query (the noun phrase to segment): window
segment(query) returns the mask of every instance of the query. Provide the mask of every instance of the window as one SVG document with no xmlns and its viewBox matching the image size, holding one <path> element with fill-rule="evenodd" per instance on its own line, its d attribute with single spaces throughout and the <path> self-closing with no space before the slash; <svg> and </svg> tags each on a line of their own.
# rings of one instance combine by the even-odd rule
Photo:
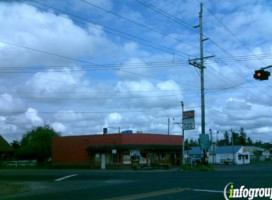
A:
<svg viewBox="0 0 272 200">
<path fill-rule="evenodd" d="M 134 161 L 139 161 L 140 156 L 136 155 L 132 155 L 134 156 L 131 156 L 131 160 Z"/>
<path fill-rule="evenodd" d="M 158 153 L 156 157 L 158 161 L 159 160 L 166 160 L 166 156 L 165 153 Z"/>
<path fill-rule="evenodd" d="M 116 154 L 111 154 L 112 156 L 111 157 L 111 161 L 114 163 L 119 163 L 120 161 L 120 156 L 117 152 Z"/>
</svg>

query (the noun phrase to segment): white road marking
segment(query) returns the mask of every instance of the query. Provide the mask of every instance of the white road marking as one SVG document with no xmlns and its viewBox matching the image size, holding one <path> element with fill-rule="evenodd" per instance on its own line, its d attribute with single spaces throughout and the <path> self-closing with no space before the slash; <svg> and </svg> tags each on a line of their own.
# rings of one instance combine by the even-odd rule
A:
<svg viewBox="0 0 272 200">
<path fill-rule="evenodd" d="M 63 177 L 60 178 L 53 181 L 61 181 L 65 179 L 73 177 L 79 175 L 77 174 L 72 174 L 74 175 L 70 175 Z"/>
<path fill-rule="evenodd" d="M 212 190 L 198 189 L 192 189 L 192 191 L 203 192 L 217 193 L 222 193 L 225 191 Z"/>
</svg>

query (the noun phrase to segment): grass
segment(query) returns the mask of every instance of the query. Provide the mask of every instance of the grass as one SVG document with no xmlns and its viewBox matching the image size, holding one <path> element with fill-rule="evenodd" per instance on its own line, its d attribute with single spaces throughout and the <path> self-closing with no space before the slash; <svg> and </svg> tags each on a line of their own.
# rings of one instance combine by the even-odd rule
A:
<svg viewBox="0 0 272 200">
<path fill-rule="evenodd" d="M 25 185 L 11 184 L 0 184 L 0 196 L 10 195 L 23 192 L 29 191 L 30 189 L 29 187 Z"/>
<path fill-rule="evenodd" d="M 192 166 L 184 164 L 185 165 L 181 165 L 180 170 L 183 171 L 200 171 L 205 172 L 210 171 L 214 171 L 213 167 L 210 165 L 200 165 Z"/>
</svg>

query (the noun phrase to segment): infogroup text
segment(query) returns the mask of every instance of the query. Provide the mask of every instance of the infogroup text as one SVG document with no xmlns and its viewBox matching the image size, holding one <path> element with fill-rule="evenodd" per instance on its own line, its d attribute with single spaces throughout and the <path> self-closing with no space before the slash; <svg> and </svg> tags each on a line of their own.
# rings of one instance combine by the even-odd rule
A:
<svg viewBox="0 0 272 200">
<path fill-rule="evenodd" d="M 228 183 L 225 187 L 224 192 L 224 196 L 226 200 L 228 200 L 236 198 L 247 198 L 248 200 L 252 200 L 255 198 L 268 198 L 272 199 L 272 188 L 245 188 L 245 186 L 243 185 L 239 188 L 238 189 L 234 188 L 234 184 L 232 183 Z"/>
</svg>

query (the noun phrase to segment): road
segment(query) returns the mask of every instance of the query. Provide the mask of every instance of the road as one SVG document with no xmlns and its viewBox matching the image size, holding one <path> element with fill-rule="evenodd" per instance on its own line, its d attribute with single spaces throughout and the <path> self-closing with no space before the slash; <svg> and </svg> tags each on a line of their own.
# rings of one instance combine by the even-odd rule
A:
<svg viewBox="0 0 272 200">
<path fill-rule="evenodd" d="M 231 181 L 237 188 L 244 184 L 247 188 L 254 187 L 268 187 L 272 188 L 272 164 L 257 164 L 259 165 L 235 166 L 222 166 L 216 167 L 216 171 L 208 172 L 188 172 L 178 171 L 177 169 L 169 170 L 135 171 L 129 170 L 107 170 L 103 171 L 97 170 L 67 170 L 45 169 L 0 169 L 0 199 L 10 199 L 14 200 L 19 199 L 51 200 L 56 199 L 74 199 L 78 200 L 82 199 L 101 200 L 131 200 L 135 199 L 146 200 L 172 200 L 203 199 L 207 200 L 211 199 L 224 199 L 223 194 L 224 187 Z"/>
</svg>

